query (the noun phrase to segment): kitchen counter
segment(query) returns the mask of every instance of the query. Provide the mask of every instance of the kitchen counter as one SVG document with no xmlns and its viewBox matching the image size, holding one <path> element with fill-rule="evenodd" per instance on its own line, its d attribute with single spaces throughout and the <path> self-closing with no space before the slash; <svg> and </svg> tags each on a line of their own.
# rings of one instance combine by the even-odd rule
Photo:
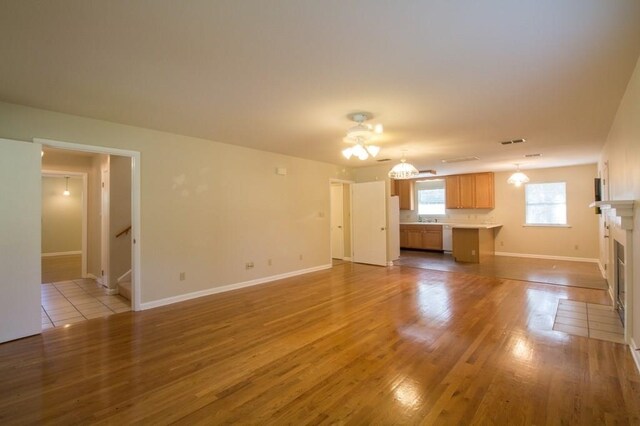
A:
<svg viewBox="0 0 640 426">
<path fill-rule="evenodd" d="M 491 223 L 487 224 L 458 223 L 436 222 L 404 222 L 399 225 L 433 225 L 450 226 L 451 228 L 470 229 L 490 229 L 502 227 L 502 224 Z"/>
</svg>

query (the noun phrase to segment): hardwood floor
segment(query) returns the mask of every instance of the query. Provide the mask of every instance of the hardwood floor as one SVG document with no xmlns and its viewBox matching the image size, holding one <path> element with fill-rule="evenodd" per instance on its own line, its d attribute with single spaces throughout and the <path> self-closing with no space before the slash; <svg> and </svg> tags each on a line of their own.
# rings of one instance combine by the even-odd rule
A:
<svg viewBox="0 0 640 426">
<path fill-rule="evenodd" d="M 543 259 L 500 256 L 486 256 L 481 263 L 472 263 L 456 262 L 451 255 L 439 252 L 408 250 L 402 250 L 400 259 L 393 263 L 400 265 L 444 271 L 461 272 L 477 275 L 568 286 L 601 289 L 608 289 L 608 283 L 602 276 L 597 264 L 592 262 L 583 262 Z"/>
<path fill-rule="evenodd" d="M 640 424 L 640 377 L 626 346 L 551 330 L 559 299 L 607 304 L 606 291 L 547 285 L 406 267 L 383 268 L 345 263 L 328 270 L 137 313 L 123 313 L 45 331 L 40 335 L 0 345 L 0 424 L 76 424 L 99 423 L 124 424 L 332 424 Z"/>
</svg>

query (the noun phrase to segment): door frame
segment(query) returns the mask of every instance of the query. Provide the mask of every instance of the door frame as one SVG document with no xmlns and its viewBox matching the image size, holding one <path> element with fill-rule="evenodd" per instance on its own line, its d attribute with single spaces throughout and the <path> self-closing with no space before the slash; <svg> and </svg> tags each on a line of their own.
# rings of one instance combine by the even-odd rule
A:
<svg viewBox="0 0 640 426">
<path fill-rule="evenodd" d="M 331 231 L 332 225 L 331 214 L 332 210 L 331 199 L 331 188 L 332 184 L 345 184 L 349 186 L 349 205 L 345 206 L 343 201 L 343 210 L 348 207 L 349 217 L 349 239 L 351 243 L 350 246 L 351 250 L 348 254 L 345 250 L 343 259 L 351 261 L 353 257 L 353 241 L 352 206 L 352 185 L 356 181 L 330 178 L 328 187 L 329 205 L 329 237 L 328 241 L 329 247 L 329 264 L 332 264 L 332 240 Z"/>
<path fill-rule="evenodd" d="M 137 151 L 68 142 L 42 138 L 34 138 L 32 142 L 47 146 L 62 149 L 109 155 L 117 155 L 131 158 L 131 208 L 132 262 L 132 308 L 135 312 L 141 310 L 142 271 L 141 258 L 141 199 L 140 201 L 141 191 L 140 187 L 141 179 L 141 154 Z"/>
<path fill-rule="evenodd" d="M 41 173 L 43 177 L 55 177 L 78 176 L 82 177 L 82 227 L 81 258 L 81 274 L 82 278 L 87 278 L 87 240 L 88 236 L 87 232 L 88 198 L 88 186 L 87 173 L 83 172 L 78 172 L 55 170 L 42 169 Z"/>
</svg>

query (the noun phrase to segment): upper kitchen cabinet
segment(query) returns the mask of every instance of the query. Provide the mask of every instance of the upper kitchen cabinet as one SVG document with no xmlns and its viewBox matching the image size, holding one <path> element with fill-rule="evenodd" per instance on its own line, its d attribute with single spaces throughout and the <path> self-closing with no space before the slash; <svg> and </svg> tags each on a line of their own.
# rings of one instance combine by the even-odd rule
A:
<svg viewBox="0 0 640 426">
<path fill-rule="evenodd" d="M 478 173 L 476 174 L 453 175 L 445 177 L 446 209 L 490 209 L 494 208 L 494 173 Z"/>
<path fill-rule="evenodd" d="M 493 209 L 495 206 L 494 174 L 495 173 L 478 173 L 473 175 L 475 180 L 474 184 L 475 190 L 474 198 L 475 208 L 482 209 Z"/>
<path fill-rule="evenodd" d="M 395 193 L 399 198 L 400 210 L 414 210 L 414 189 L 415 181 L 406 179 L 408 180 L 394 180 Z"/>
</svg>

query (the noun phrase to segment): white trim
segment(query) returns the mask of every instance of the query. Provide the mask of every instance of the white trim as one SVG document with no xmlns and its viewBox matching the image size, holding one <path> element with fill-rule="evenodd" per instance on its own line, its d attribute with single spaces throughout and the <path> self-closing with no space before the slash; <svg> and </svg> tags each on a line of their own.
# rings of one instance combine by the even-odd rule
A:
<svg viewBox="0 0 640 426">
<path fill-rule="evenodd" d="M 601 262 L 601 258 L 600 260 L 599 258 L 597 263 L 602 276 L 605 279 L 607 279 L 606 272 Z"/>
<path fill-rule="evenodd" d="M 60 141 L 41 138 L 34 138 L 33 142 L 39 144 L 64 149 L 102 154 L 126 156 L 131 158 L 131 193 L 132 201 L 131 210 L 132 242 L 136 241 L 132 248 L 132 268 L 133 272 L 132 281 L 132 308 L 134 311 L 141 310 L 141 297 L 142 277 L 141 248 L 142 244 L 141 231 L 141 153 L 137 151 L 128 150 Z"/>
<path fill-rule="evenodd" d="M 560 228 L 572 228 L 572 226 L 567 224 L 528 224 L 526 223 L 521 226 L 526 227 L 541 227 Z"/>
<path fill-rule="evenodd" d="M 50 170 L 42 169 L 41 172 L 42 176 L 52 177 L 75 176 L 80 176 L 82 179 L 82 209 L 81 228 L 82 226 L 81 235 L 81 250 L 80 254 L 82 255 L 81 262 L 81 276 L 86 278 L 88 269 L 88 173 L 84 172 L 79 172 L 59 170 Z"/>
<path fill-rule="evenodd" d="M 149 302 L 141 303 L 141 310 L 145 310 L 172 304 L 197 298 L 243 288 L 262 284 L 286 278 L 332 268 L 332 264 L 326 264 L 318 266 L 286 273 L 260 278 L 248 281 L 231 284 L 219 287 L 215 287 L 204 290 L 179 295 L 153 301 Z"/>
<path fill-rule="evenodd" d="M 127 271 L 124 274 L 117 278 L 117 281 L 116 281 L 118 284 L 125 281 L 130 281 L 131 277 L 131 273 L 132 271 L 131 269 Z"/>
<path fill-rule="evenodd" d="M 57 256 L 74 255 L 78 255 L 78 254 L 82 255 L 82 251 L 68 251 L 66 252 L 57 252 L 43 253 L 42 252 L 41 257 L 53 257 Z M 83 276 L 85 275 L 87 274 L 83 274 Z"/>
<path fill-rule="evenodd" d="M 578 257 L 558 256 L 547 255 L 531 254 L 518 253 L 500 252 L 493 253 L 497 256 L 518 257 L 526 258 L 530 258 L 545 259 L 554 260 L 573 261 L 580 262 L 599 263 L 599 260 L 596 258 L 582 258 Z"/>
<path fill-rule="evenodd" d="M 353 259 L 350 257 L 343 257 L 344 258 L 341 260 L 345 261 L 349 261 L 349 262 Z"/>
<path fill-rule="evenodd" d="M 87 276 L 87 278 L 94 279 L 101 287 L 102 285 L 102 281 L 100 277 L 98 277 L 91 273 L 88 273 Z"/>
<path fill-rule="evenodd" d="M 640 371 L 640 349 L 635 342 L 633 338 L 634 337 L 631 337 L 629 346 L 631 353 L 633 359 L 634 359 L 636 367 L 639 373 Z"/>
</svg>

